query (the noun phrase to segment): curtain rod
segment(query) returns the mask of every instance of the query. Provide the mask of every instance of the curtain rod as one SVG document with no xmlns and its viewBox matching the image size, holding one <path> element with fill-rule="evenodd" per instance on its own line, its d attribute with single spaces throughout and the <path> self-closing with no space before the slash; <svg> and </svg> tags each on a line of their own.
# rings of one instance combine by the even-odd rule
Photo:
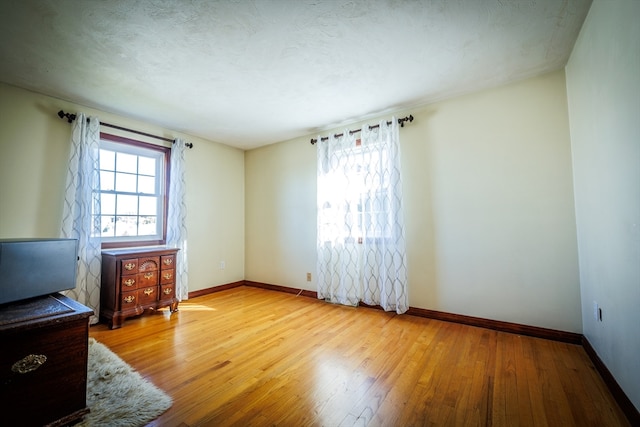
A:
<svg viewBox="0 0 640 427">
<path fill-rule="evenodd" d="M 165 141 L 173 143 L 176 140 L 168 138 L 155 135 L 135 130 L 104 122 L 100 122 L 100 125 L 103 126 L 121 130 L 141 135 Z M 68 123 L 72 123 L 76 118 L 76 114 L 66 113 L 61 109 L 57 114 L 61 119 L 66 118 Z M 189 148 L 193 148 L 193 143 L 185 143 L 185 146 Z"/>
<path fill-rule="evenodd" d="M 409 122 L 413 121 L 414 117 L 410 113 L 410 115 L 403 118 L 396 119 L 402 128 L 404 127 L 404 123 L 408 121 Z M 362 131 L 361 127 L 360 129 L 350 130 L 349 133 L 350 135 Z M 369 126 L 369 130 L 379 128 L 380 124 Z M 312 138 L 310 141 L 313 146 L 319 141 Z M 338 138 L 345 134 L 341 133 L 339 134 L 335 134 L 334 137 Z M 320 140 L 325 141 L 329 139 L 329 137 L 321 137 Z M 391 121 L 387 121 L 386 124 L 391 126 L 392 122 Z"/>
</svg>

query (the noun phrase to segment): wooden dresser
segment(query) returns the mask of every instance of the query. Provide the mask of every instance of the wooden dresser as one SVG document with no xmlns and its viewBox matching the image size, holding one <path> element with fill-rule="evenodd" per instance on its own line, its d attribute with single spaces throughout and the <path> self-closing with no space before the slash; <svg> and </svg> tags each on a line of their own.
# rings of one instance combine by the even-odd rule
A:
<svg viewBox="0 0 640 427">
<path fill-rule="evenodd" d="M 120 328 L 126 318 L 142 314 L 146 310 L 150 309 L 154 310 L 163 307 L 170 307 L 171 312 L 177 311 L 178 303 L 175 286 L 176 256 L 178 249 L 162 247 L 109 250 L 102 251 L 102 273 L 100 319 L 109 323 L 111 329 Z"/>
<path fill-rule="evenodd" d="M 66 425 L 83 417 L 89 410 L 86 406 L 88 342 L 89 317 L 93 314 L 92 310 L 60 294 L 46 296 L 0 305 L 0 339 L 2 343 L 0 354 L 0 399 L 1 425 L 15 426 Z"/>
</svg>

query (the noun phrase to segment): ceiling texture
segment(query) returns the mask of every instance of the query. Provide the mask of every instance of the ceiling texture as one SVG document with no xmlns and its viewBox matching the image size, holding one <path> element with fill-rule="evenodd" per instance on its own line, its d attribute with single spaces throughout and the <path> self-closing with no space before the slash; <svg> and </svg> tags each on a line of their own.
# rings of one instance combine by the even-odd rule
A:
<svg viewBox="0 0 640 427">
<path fill-rule="evenodd" d="M 6 0 L 0 2 L 0 81 L 8 84 L 243 149 L 249 149 L 305 135 L 317 135 L 329 129 L 499 85 L 564 68 L 592 0 L 192 0 Z"/>
</svg>

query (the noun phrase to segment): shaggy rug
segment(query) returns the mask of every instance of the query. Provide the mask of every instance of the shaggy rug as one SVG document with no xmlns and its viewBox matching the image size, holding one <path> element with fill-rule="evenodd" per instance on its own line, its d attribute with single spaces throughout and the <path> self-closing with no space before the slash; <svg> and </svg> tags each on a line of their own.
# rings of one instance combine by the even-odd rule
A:
<svg viewBox="0 0 640 427">
<path fill-rule="evenodd" d="M 87 427 L 102 426 L 125 427 L 133 427 L 144 426 L 172 406 L 172 399 L 160 389 L 145 379 L 131 367 L 105 346 L 94 339 L 89 337 L 87 389 L 87 405 L 90 409 L 90 413 L 77 426 Z"/>
</svg>

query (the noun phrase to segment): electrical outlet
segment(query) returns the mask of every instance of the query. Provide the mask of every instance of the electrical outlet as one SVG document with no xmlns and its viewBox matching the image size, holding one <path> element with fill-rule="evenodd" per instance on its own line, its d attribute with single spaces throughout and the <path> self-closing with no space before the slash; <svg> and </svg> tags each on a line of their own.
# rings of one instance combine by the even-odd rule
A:
<svg viewBox="0 0 640 427">
<path fill-rule="evenodd" d="M 599 309 L 598 305 L 596 301 L 593 302 L 594 316 L 594 318 L 597 322 L 599 319 Z"/>
<path fill-rule="evenodd" d="M 312 279 L 312 276 L 310 272 L 308 272 L 306 276 L 306 279 L 309 283 Z"/>
<path fill-rule="evenodd" d="M 220 270 L 224 270 L 226 267 L 226 262 L 224 261 L 220 261 L 220 262 L 219 266 Z"/>
</svg>

